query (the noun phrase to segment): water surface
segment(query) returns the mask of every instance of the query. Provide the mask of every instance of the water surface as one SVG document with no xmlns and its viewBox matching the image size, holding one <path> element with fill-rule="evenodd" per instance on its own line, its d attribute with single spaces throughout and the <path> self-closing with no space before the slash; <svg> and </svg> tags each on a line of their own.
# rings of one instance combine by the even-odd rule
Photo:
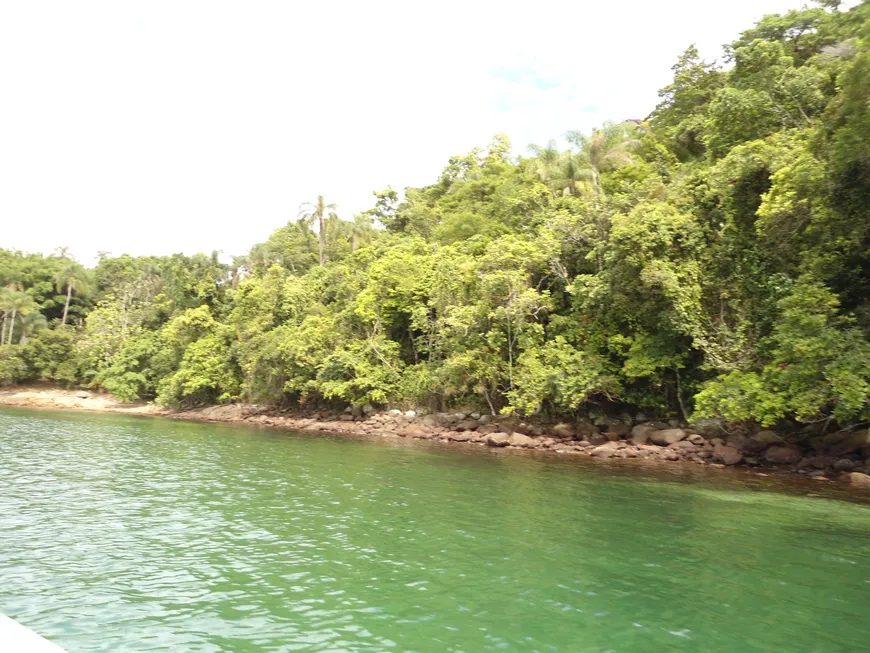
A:
<svg viewBox="0 0 870 653">
<path fill-rule="evenodd" d="M 807 487 L 763 490 L 737 477 L 701 475 L 686 482 L 622 468 L 469 447 L 427 447 L 403 441 L 370 442 L 166 420 L 0 409 L 0 610 L 71 651 L 454 651 L 663 652 L 852 652 L 870 650 L 870 505 L 805 495 Z"/>
</svg>

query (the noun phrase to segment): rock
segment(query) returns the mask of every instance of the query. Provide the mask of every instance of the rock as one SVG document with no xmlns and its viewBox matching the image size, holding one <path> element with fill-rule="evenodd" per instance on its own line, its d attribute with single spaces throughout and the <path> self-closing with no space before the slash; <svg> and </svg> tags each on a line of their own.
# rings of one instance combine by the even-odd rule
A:
<svg viewBox="0 0 870 653">
<path fill-rule="evenodd" d="M 839 480 L 855 485 L 870 486 L 870 475 L 858 472 L 849 472 L 843 474 L 838 477 Z"/>
<path fill-rule="evenodd" d="M 362 407 L 362 411 L 365 415 L 369 415 L 375 412 L 375 409 L 371 404 L 367 403 Z"/>
<path fill-rule="evenodd" d="M 355 418 L 361 418 L 363 415 L 363 410 L 362 406 L 353 406 L 351 412 L 352 417 Z"/>
<path fill-rule="evenodd" d="M 407 410 L 409 411 L 405 411 L 404 416 L 408 419 L 415 419 L 417 416 L 417 412 L 413 410 Z"/>
<path fill-rule="evenodd" d="M 687 435 L 685 431 L 681 429 L 664 429 L 662 430 L 656 430 L 649 433 L 649 440 L 658 445 L 662 446 L 666 446 L 685 439 Z"/>
<path fill-rule="evenodd" d="M 716 437 L 720 437 L 725 434 L 724 425 L 724 421 L 720 419 L 707 419 L 690 424 L 691 429 L 708 439 Z"/>
<path fill-rule="evenodd" d="M 475 420 L 479 420 L 481 416 L 481 413 L 477 412 L 474 412 L 469 415 L 469 418 Z"/>
<path fill-rule="evenodd" d="M 577 425 L 575 431 L 577 435 L 588 438 L 589 436 L 600 433 L 599 427 L 593 424 L 586 422 L 582 422 Z"/>
<path fill-rule="evenodd" d="M 87 391 L 78 391 L 74 393 L 74 396 L 81 399 L 87 399 L 91 397 L 91 393 Z"/>
<path fill-rule="evenodd" d="M 442 425 L 442 421 L 438 415 L 425 415 L 420 422 L 424 426 L 430 428 L 440 428 Z"/>
<path fill-rule="evenodd" d="M 665 450 L 661 450 L 660 456 L 663 460 L 670 461 L 678 461 L 680 457 L 675 451 L 667 449 L 663 449 Z"/>
<path fill-rule="evenodd" d="M 501 432 L 497 432 L 495 433 L 487 434 L 485 440 L 487 445 L 495 447 L 503 447 L 507 446 L 509 441 L 510 437 L 507 433 Z"/>
<path fill-rule="evenodd" d="M 850 472 L 854 469 L 855 465 L 854 461 L 847 459 L 839 459 L 834 462 L 832 466 L 835 471 L 840 472 Z"/>
<path fill-rule="evenodd" d="M 420 428 L 411 426 L 405 429 L 403 432 L 405 436 L 417 439 L 430 439 L 434 436 L 430 433 Z"/>
<path fill-rule="evenodd" d="M 870 445 L 870 433 L 866 432 L 862 432 L 852 434 L 847 438 L 840 442 L 830 447 L 827 452 L 830 456 L 840 456 L 858 451 L 862 449 L 866 446 Z"/>
<path fill-rule="evenodd" d="M 768 448 L 765 452 L 764 457 L 768 462 L 776 464 L 795 464 L 801 461 L 803 454 L 799 447 L 787 445 L 775 445 Z"/>
<path fill-rule="evenodd" d="M 340 415 L 339 420 L 343 422 L 349 422 L 354 420 L 354 416 L 352 414 L 344 413 Z"/>
<path fill-rule="evenodd" d="M 477 432 L 480 435 L 485 435 L 500 432 L 500 427 L 495 424 L 486 424 L 478 427 Z"/>
<path fill-rule="evenodd" d="M 686 440 L 690 442 L 695 445 L 700 446 L 705 444 L 706 442 L 705 438 L 698 434 L 694 433 L 687 436 Z"/>
<path fill-rule="evenodd" d="M 464 413 L 454 413 L 453 415 L 454 421 L 458 422 L 459 421 L 466 419 L 466 414 Z"/>
<path fill-rule="evenodd" d="M 713 455 L 716 459 L 728 466 L 732 466 L 740 463 L 743 459 L 743 454 L 737 449 L 723 444 L 719 444 L 714 447 Z"/>
<path fill-rule="evenodd" d="M 551 434 L 557 437 L 566 438 L 573 438 L 575 434 L 575 430 L 570 424 L 564 423 L 558 423 L 551 428 L 550 431 Z"/>
<path fill-rule="evenodd" d="M 483 426 L 484 425 L 488 425 L 492 421 L 492 417 L 490 415 L 484 414 L 477 418 L 478 423 Z"/>
<path fill-rule="evenodd" d="M 630 434 L 632 429 L 626 424 L 621 422 L 617 423 L 611 424 L 607 427 L 607 433 L 614 434 L 618 438 L 624 438 Z"/>
<path fill-rule="evenodd" d="M 476 420 L 470 419 L 468 420 L 463 420 L 456 424 L 454 428 L 460 431 L 472 431 L 478 428 L 478 424 Z"/>
<path fill-rule="evenodd" d="M 697 447 L 693 444 L 686 440 L 682 440 L 670 444 L 668 447 L 669 448 L 676 451 L 686 453 L 694 453 L 697 451 Z"/>
<path fill-rule="evenodd" d="M 508 444 L 512 446 L 523 447 L 535 447 L 536 442 L 533 438 L 521 433 L 516 432 L 509 435 Z"/>
<path fill-rule="evenodd" d="M 631 440 L 633 444 L 638 445 L 646 444 L 649 440 L 649 435 L 656 430 L 652 425 L 646 424 L 640 424 L 635 426 L 631 430 Z"/>
<path fill-rule="evenodd" d="M 604 445 L 593 448 L 589 454 L 594 457 L 607 458 L 612 458 L 616 450 L 617 449 Z"/>
<path fill-rule="evenodd" d="M 599 433 L 593 433 L 588 435 L 586 439 L 590 444 L 595 445 L 601 445 L 608 441 L 605 435 Z"/>
<path fill-rule="evenodd" d="M 388 411 L 388 415 L 390 416 L 397 417 L 402 415 L 402 411 L 401 411 L 397 409 L 392 409 Z"/>
<path fill-rule="evenodd" d="M 783 444 L 783 440 L 773 431 L 765 430 L 759 432 L 745 440 L 742 445 L 742 450 L 747 453 L 760 453 L 764 451 L 770 446 L 774 444 Z"/>
<path fill-rule="evenodd" d="M 736 434 L 731 434 L 726 438 L 725 443 L 727 445 L 738 449 L 742 449 L 744 444 L 747 439 L 744 435 Z"/>
<path fill-rule="evenodd" d="M 474 441 L 476 438 L 475 434 L 471 431 L 465 430 L 466 431 L 453 432 L 448 435 L 448 439 L 457 442 L 465 442 Z"/>
</svg>

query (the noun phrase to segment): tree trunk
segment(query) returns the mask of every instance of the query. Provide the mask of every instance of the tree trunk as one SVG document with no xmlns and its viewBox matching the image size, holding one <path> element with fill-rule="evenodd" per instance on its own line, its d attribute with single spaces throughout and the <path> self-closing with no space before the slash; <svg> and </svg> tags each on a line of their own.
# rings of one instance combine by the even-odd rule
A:
<svg viewBox="0 0 870 653">
<path fill-rule="evenodd" d="M 7 341 L 7 344 L 12 345 L 12 339 L 14 330 L 14 326 L 17 315 L 17 308 L 13 308 L 9 329 Z"/>
<path fill-rule="evenodd" d="M 319 239 L 319 261 L 321 267 L 325 264 L 324 255 L 324 248 L 325 250 L 324 242 L 325 238 L 323 217 L 322 215 L 318 217 L 319 231 L 318 235 Z"/>
<path fill-rule="evenodd" d="M 65 325 L 67 320 L 69 306 L 70 304 L 72 288 L 71 290 L 71 285 L 68 281 L 67 286 L 66 300 L 63 312 L 61 325 Z"/>
</svg>

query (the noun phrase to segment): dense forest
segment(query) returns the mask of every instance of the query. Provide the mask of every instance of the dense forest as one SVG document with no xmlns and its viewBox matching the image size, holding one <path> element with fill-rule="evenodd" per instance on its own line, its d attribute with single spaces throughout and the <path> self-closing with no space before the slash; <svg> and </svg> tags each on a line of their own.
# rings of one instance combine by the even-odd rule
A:
<svg viewBox="0 0 870 653">
<path fill-rule="evenodd" d="M 436 408 L 474 405 L 493 413 L 570 416 L 605 406 L 635 407 L 651 414 L 689 418 L 712 416 L 770 426 L 783 420 L 857 422 L 870 416 L 870 0 L 845 11 L 831 0 L 783 15 L 769 15 L 726 47 L 723 62 L 708 63 L 690 46 L 673 66 L 673 80 L 647 119 L 604 125 L 590 133 L 568 132 L 565 150 L 552 141 L 515 155 L 506 136 L 496 135 L 489 146 L 452 159 L 431 186 L 376 192 L 372 208 L 347 221 L 322 196 L 229 266 L 215 255 L 134 257 L 103 255 L 94 269 L 85 269 L 62 249 L 50 256 L 0 250 L 0 384 L 46 380 L 103 389 L 123 400 L 152 400 L 175 407 L 239 400 L 279 406 L 367 403 Z"/>
</svg>

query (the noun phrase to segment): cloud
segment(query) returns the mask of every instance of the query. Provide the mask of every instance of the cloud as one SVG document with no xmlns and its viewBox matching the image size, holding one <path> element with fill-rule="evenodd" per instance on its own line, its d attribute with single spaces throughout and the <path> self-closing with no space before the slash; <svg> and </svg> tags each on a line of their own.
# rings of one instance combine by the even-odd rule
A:
<svg viewBox="0 0 870 653">
<path fill-rule="evenodd" d="M 708 57 L 764 13 L 795 5 L 783 0 L 737 0 L 726 5 L 669 0 L 659 3 L 558 2 L 539 6 L 507 2 L 368 3 L 209 2 L 6 2 L 0 12 L 0 79 L 6 100 L 0 107 L 0 205 L 2 246 L 42 252 L 64 244 L 85 260 L 100 250 L 138 254 L 220 250 L 239 254 L 296 215 L 300 203 L 323 193 L 347 217 L 371 204 L 373 189 L 431 184 L 449 157 L 487 143 L 496 131 L 509 134 L 518 152 L 572 129 L 588 130 L 605 120 L 644 116 L 651 110 L 678 54 L 694 40 Z"/>
</svg>

